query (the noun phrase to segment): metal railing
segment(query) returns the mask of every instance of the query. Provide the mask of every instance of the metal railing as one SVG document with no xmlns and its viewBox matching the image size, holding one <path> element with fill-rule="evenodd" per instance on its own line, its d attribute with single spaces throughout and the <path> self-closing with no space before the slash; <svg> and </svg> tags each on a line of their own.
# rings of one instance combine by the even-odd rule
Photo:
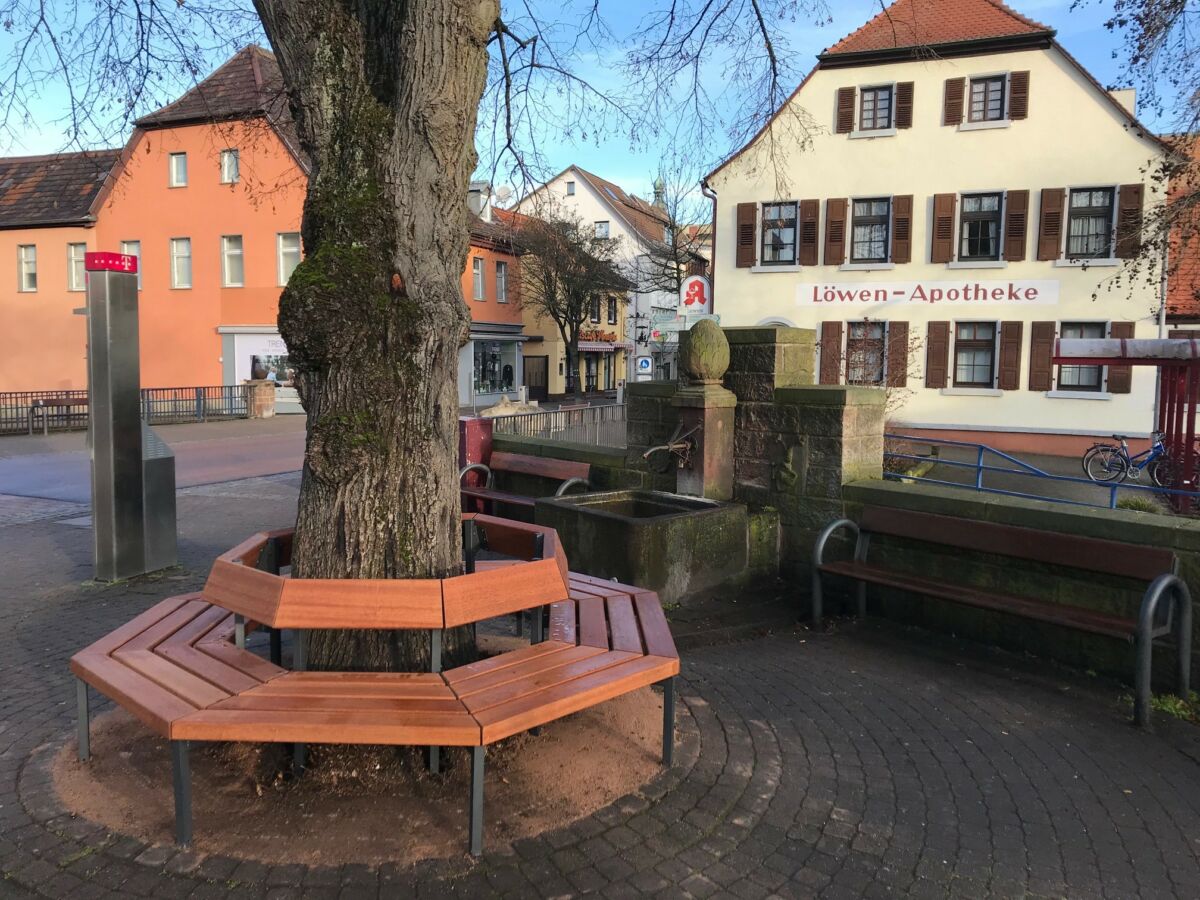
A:
<svg viewBox="0 0 1200 900">
<path fill-rule="evenodd" d="M 885 434 L 885 441 L 908 445 L 927 445 L 931 447 L 963 448 L 972 452 L 973 460 L 956 460 L 940 455 L 930 456 L 885 449 L 884 460 L 932 463 L 936 466 L 947 466 L 971 471 L 975 474 L 971 482 L 954 481 L 896 471 L 884 471 L 885 479 L 969 489 L 981 492 L 1088 507 L 1117 508 L 1119 493 L 1123 491 L 1146 495 L 1190 499 L 1193 506 L 1200 502 L 1200 492 L 1128 483 L 1098 483 L 1086 478 L 1052 474 L 1022 460 L 986 445 L 962 441 L 933 439 L 896 434 Z M 1022 476 L 1057 485 L 1079 485 L 1094 490 L 1099 500 L 1093 501 L 989 486 L 984 483 L 985 473 L 997 473 L 1010 476 Z M 1011 466 L 988 464 L 992 456 Z"/>
<path fill-rule="evenodd" d="M 626 405 L 612 405 L 581 407 L 566 406 L 557 410 L 493 417 L 493 434 L 540 438 L 547 441 L 577 443 L 614 448 L 624 448 L 626 444 Z"/>
<path fill-rule="evenodd" d="M 247 389 L 243 384 L 216 386 L 164 388 L 146 388 L 141 391 L 142 419 L 150 424 L 178 424 L 219 419 L 244 418 L 248 416 Z M 48 390 L 44 391 L 0 392 L 0 434 L 27 434 L 34 430 L 78 430 L 88 428 L 88 393 L 84 390 Z"/>
</svg>

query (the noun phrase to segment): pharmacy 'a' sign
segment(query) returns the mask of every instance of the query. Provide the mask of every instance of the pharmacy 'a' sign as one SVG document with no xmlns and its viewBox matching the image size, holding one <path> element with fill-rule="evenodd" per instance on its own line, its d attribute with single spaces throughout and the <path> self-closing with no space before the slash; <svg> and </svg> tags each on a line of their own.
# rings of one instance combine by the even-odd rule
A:
<svg viewBox="0 0 1200 900">
<path fill-rule="evenodd" d="M 899 282 L 803 283 L 797 286 L 797 305 L 828 308 L 847 307 L 861 308 L 889 304 L 922 304 L 974 309 L 984 309 L 996 306 L 1041 306 L 1058 304 L 1060 283 L 1055 280 L 988 280 L 961 279 Z"/>
<path fill-rule="evenodd" d="M 686 316 L 701 314 L 711 314 L 713 309 L 713 302 L 711 284 L 708 278 L 702 275 L 691 275 L 681 285 L 679 305 L 679 314 Z"/>
</svg>

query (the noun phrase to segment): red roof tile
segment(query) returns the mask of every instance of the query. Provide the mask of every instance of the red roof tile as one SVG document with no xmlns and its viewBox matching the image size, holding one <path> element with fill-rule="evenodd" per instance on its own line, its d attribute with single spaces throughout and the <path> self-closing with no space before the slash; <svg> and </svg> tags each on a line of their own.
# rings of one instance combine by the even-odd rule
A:
<svg viewBox="0 0 1200 900">
<path fill-rule="evenodd" d="M 931 47 L 992 39 L 1015 38 L 1038 35 L 1050 36 L 1054 33 L 1052 29 L 1017 12 L 998 0 L 896 0 L 868 22 L 826 50 L 822 57 L 910 48 Z"/>
<path fill-rule="evenodd" d="M 636 196 L 628 193 L 618 185 L 575 166 L 575 170 L 587 180 L 593 189 L 621 215 L 648 242 L 658 244 L 663 243 L 665 235 L 664 229 L 670 222 L 664 210 L 658 208 Z"/>
<path fill-rule="evenodd" d="M 89 221 L 91 206 L 104 184 L 120 155 L 119 149 L 35 156 L 0 158 L 0 229 L 39 226 L 81 224 Z"/>
<path fill-rule="evenodd" d="M 1168 273 L 1167 315 L 1174 319 L 1200 319 L 1200 196 L 1200 178 L 1192 166 L 1171 182 L 1168 203 L 1175 207 L 1171 229 Z M 1180 151 L 1200 161 L 1200 140 L 1195 136 L 1183 136 L 1174 141 Z"/>
</svg>

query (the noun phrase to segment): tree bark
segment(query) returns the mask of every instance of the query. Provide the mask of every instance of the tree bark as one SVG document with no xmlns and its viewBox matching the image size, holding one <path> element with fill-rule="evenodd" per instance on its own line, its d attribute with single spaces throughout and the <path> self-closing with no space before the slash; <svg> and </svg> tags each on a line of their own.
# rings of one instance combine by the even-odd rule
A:
<svg viewBox="0 0 1200 900">
<path fill-rule="evenodd" d="M 281 296 L 279 323 L 309 422 L 293 554 L 293 578 L 438 578 L 461 573 L 460 503 L 457 482 L 457 354 L 468 335 L 469 315 L 459 287 L 468 247 L 466 192 L 473 167 L 476 112 L 485 84 L 488 34 L 498 14 L 498 0 L 254 0 L 286 80 L 302 149 L 311 163 L 302 227 L 305 257 Z M 412 670 L 428 666 L 427 632 L 315 632 L 310 645 L 310 664 L 322 668 Z M 466 630 L 447 635 L 447 656 L 466 650 Z"/>
</svg>

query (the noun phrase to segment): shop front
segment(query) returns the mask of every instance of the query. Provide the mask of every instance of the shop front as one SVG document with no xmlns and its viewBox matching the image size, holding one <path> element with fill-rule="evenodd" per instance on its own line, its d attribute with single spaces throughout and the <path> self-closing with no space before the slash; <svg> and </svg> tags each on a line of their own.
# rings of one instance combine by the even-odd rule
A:
<svg viewBox="0 0 1200 900">
<path fill-rule="evenodd" d="M 288 363 L 288 350 L 285 342 L 273 326 L 222 326 L 217 329 L 222 339 L 222 364 L 223 384 L 239 384 L 248 380 L 269 380 L 283 386 L 290 386 L 292 382 L 292 371 Z"/>
<path fill-rule="evenodd" d="M 458 386 L 460 405 L 480 409 L 493 405 L 503 397 L 516 400 L 524 382 L 522 344 L 530 338 L 521 333 L 521 326 L 506 326 L 489 324 L 486 329 L 472 329 L 469 341 L 460 352 Z"/>
<path fill-rule="evenodd" d="M 585 330 L 580 333 L 579 347 L 581 384 L 585 393 L 616 391 L 619 383 L 626 378 L 625 352 L 632 348 L 629 342 L 619 340 L 616 332 L 607 332 L 596 330 Z"/>
</svg>

